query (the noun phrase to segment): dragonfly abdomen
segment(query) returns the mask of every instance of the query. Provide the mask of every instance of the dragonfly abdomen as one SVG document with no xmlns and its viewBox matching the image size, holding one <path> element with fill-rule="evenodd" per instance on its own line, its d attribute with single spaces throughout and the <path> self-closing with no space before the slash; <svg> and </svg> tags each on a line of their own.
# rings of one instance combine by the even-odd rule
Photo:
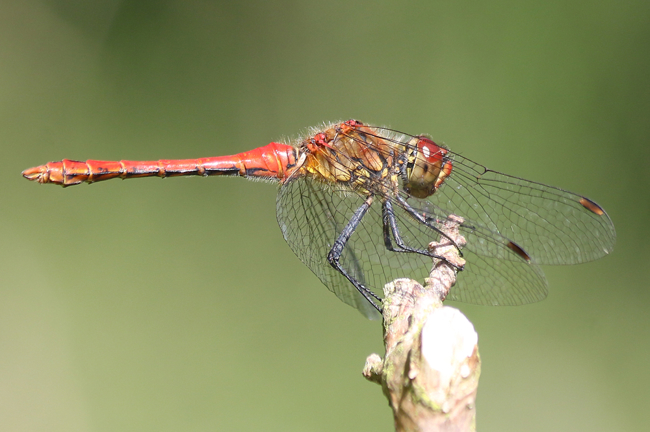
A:
<svg viewBox="0 0 650 432">
<path fill-rule="evenodd" d="M 157 176 L 162 178 L 167 177 L 199 175 L 205 176 L 220 175 L 228 175 L 248 177 L 259 177 L 273 179 L 285 179 L 288 171 L 295 165 L 296 157 L 296 150 L 292 146 L 276 143 L 271 144 L 235 155 L 205 158 L 149 161 L 100 161 L 96 160 L 78 161 L 65 159 L 61 161 L 49 163 L 23 171 L 23 176 L 27 179 L 41 183 L 51 183 L 66 186 L 76 185 L 84 182 L 91 183 L 116 178 L 131 178 Z"/>
</svg>

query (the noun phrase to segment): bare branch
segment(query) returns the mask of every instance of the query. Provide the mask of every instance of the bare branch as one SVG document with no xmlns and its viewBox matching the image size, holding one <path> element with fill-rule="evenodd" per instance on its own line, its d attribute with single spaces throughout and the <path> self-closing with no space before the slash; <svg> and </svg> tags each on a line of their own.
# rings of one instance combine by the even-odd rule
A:
<svg viewBox="0 0 650 432">
<path fill-rule="evenodd" d="M 430 250 L 445 259 L 436 259 L 426 287 L 408 279 L 398 279 L 386 285 L 384 289 L 385 298 L 383 302 L 385 356 L 383 360 L 375 353 L 367 358 L 363 373 L 366 378 L 381 385 L 393 411 L 396 431 L 475 431 L 475 401 L 480 371 L 480 361 L 477 342 L 478 337 L 472 325 L 462 313 L 454 308 L 442 306 L 442 302 L 455 282 L 457 269 L 465 265 L 457 249 L 465 245 L 465 240 L 458 232 L 458 225 L 464 220 L 451 216 L 445 223 L 444 234 L 440 242 L 429 244 Z"/>
</svg>

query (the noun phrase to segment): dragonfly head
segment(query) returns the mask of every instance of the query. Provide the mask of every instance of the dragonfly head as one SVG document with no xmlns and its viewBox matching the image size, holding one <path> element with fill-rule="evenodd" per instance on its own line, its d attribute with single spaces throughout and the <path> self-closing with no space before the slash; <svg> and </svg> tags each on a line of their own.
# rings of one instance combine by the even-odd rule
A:
<svg viewBox="0 0 650 432">
<path fill-rule="evenodd" d="M 451 174 L 452 168 L 452 163 L 447 156 L 448 150 L 438 145 L 432 140 L 424 135 L 420 135 L 413 138 L 409 143 L 407 151 L 408 157 L 404 173 L 404 190 L 412 196 L 419 198 L 425 198 L 434 194 L 437 189 L 442 185 L 447 177 Z"/>
</svg>

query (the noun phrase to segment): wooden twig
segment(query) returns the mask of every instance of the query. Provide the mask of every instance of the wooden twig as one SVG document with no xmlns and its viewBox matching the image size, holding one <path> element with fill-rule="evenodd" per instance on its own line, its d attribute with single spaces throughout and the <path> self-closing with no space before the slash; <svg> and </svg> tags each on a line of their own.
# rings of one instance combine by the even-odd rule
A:
<svg viewBox="0 0 650 432">
<path fill-rule="evenodd" d="M 459 256 L 457 246 L 463 247 L 466 241 L 458 232 L 458 225 L 463 219 L 452 216 L 445 223 L 444 231 L 447 237 L 442 236 L 441 241 L 428 246 L 439 256 L 443 256 L 446 260 L 434 260 L 434 266 L 425 287 L 410 279 L 398 279 L 386 285 L 384 289 L 385 298 L 383 304 L 385 359 L 374 353 L 367 358 L 363 373 L 366 378 L 381 385 L 394 414 L 396 431 L 475 431 L 475 402 L 480 372 L 480 361 L 477 342 L 478 337 L 470 321 L 457 309 L 441 305 L 456 279 L 456 268 L 451 263 L 461 268 L 465 262 Z"/>
</svg>

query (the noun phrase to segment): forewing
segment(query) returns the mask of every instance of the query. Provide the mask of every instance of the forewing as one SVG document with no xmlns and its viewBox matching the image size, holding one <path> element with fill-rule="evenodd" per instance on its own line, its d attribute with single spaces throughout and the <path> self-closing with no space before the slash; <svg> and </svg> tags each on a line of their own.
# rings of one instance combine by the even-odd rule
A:
<svg viewBox="0 0 650 432">
<path fill-rule="evenodd" d="M 453 171 L 440 188 L 429 200 L 444 212 L 463 216 L 467 221 L 517 243 L 538 264 L 553 265 L 582 263 L 597 259 L 611 252 L 615 242 L 615 230 L 609 216 L 593 202 L 580 195 L 557 188 L 492 171 L 463 157 L 456 155 L 453 161 Z M 484 248 L 480 253 L 492 256 L 498 249 Z"/>
</svg>

